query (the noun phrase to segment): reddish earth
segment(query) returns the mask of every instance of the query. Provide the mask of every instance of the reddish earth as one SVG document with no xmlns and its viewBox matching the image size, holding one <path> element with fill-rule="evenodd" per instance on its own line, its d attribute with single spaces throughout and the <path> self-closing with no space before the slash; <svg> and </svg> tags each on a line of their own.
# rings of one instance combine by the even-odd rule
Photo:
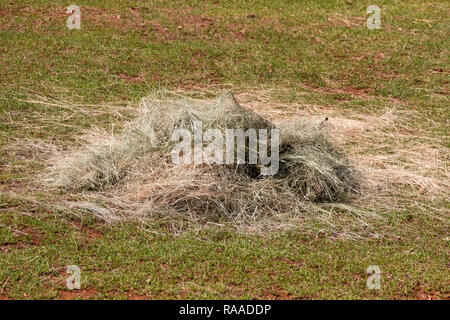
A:
<svg viewBox="0 0 450 320">
<path fill-rule="evenodd" d="M 441 293 L 436 291 L 425 291 L 425 290 L 421 284 L 418 284 L 416 288 L 415 292 L 412 298 L 414 299 L 421 300 L 448 300 L 450 299 L 450 295 L 448 294 Z"/>
<path fill-rule="evenodd" d="M 164 15 L 160 21 L 146 17 L 147 8 L 131 8 L 125 11 L 118 12 L 97 7 L 81 6 L 81 24 L 112 28 L 124 31 L 139 31 L 143 40 L 147 40 L 155 37 L 159 41 L 168 41 L 195 39 L 207 39 L 225 41 L 246 41 L 249 37 L 249 31 L 256 28 L 264 28 L 281 32 L 282 28 L 278 20 L 271 17 L 259 17 L 253 14 L 249 14 L 243 18 L 249 21 L 239 22 L 230 22 L 221 17 L 213 17 L 194 12 L 193 8 L 189 7 L 181 8 L 165 8 L 160 10 Z M 5 9 L 1 9 L 0 16 L 6 17 L 0 24 L 0 29 L 8 30 L 12 28 L 23 32 L 28 26 L 15 25 L 16 16 L 32 17 L 34 22 L 29 26 L 36 31 L 55 23 L 65 26 L 65 20 L 72 14 L 66 13 L 67 7 L 57 7 L 33 8 L 29 6 L 17 7 L 9 4 Z M 252 20 L 258 20 L 258 25 L 251 23 Z M 242 20 L 242 16 L 234 18 Z"/>
<path fill-rule="evenodd" d="M 96 289 L 94 288 L 86 288 L 88 289 L 72 290 L 60 290 L 59 293 L 59 300 L 63 300 L 80 299 L 91 299 L 98 293 Z"/>
</svg>

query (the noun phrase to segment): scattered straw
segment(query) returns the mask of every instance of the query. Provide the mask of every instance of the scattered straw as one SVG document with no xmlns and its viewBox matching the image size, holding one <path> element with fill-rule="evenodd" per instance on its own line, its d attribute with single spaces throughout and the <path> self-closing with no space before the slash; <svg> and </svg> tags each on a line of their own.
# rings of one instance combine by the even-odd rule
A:
<svg viewBox="0 0 450 320">
<path fill-rule="evenodd" d="M 432 221 L 444 221 L 443 226 L 448 226 L 450 185 L 448 137 L 433 134 L 431 128 L 437 124 L 401 102 L 388 99 L 373 100 L 376 107 L 346 109 L 345 103 L 339 107 L 325 103 L 312 104 L 308 93 L 299 92 L 295 103 L 280 102 L 274 97 L 284 95 L 284 88 L 241 93 L 237 96 L 246 108 L 262 116 L 266 125 L 276 124 L 282 131 L 282 141 L 305 141 L 307 131 L 317 138 L 310 144 L 297 144 L 295 150 L 303 150 L 297 157 L 304 167 L 308 160 L 305 156 L 307 148 L 322 150 L 329 145 L 332 157 L 354 173 L 361 172 L 361 176 L 343 174 L 343 178 L 353 176 L 362 185 L 350 187 L 344 178 L 340 183 L 359 192 L 357 197 L 348 197 L 352 192 L 338 192 L 346 189 L 332 187 L 326 175 L 318 175 L 327 188 L 321 189 L 310 179 L 304 180 L 304 169 L 294 175 L 283 176 L 283 167 L 279 172 L 280 179 L 256 177 L 234 167 L 197 165 L 179 167 L 171 163 L 168 122 L 180 127 L 178 112 L 197 111 L 195 117 L 206 117 L 205 111 L 217 102 L 207 101 L 203 93 L 196 94 L 201 100 L 187 98 L 182 92 L 151 96 L 143 100 L 138 111 L 134 108 L 99 107 L 102 113 L 114 115 L 120 110 L 120 127 L 129 115 L 136 115 L 135 120 L 128 123 L 123 130 L 103 130 L 95 126 L 86 133 L 86 129 L 78 127 L 77 133 L 85 132 L 84 136 L 75 135 L 75 140 L 81 143 L 75 148 L 73 136 L 63 144 L 40 139 L 8 136 L 2 137 L 9 143 L 1 147 L 1 151 L 16 162 L 3 164 L 2 170 L 7 173 L 22 170 L 35 171 L 37 167 L 49 167 L 39 176 L 46 189 L 27 178 L 15 180 L 15 184 L 1 185 L 0 191 L 13 198 L 23 199 L 37 192 L 49 199 L 41 201 L 54 204 L 57 211 L 66 211 L 77 215 L 88 214 L 113 224 L 125 220 L 139 220 L 149 232 L 161 231 L 162 224 L 172 233 L 212 226 L 216 228 L 233 228 L 243 232 L 261 232 L 295 229 L 318 236 L 328 234 L 338 237 L 353 238 L 386 236 L 395 233 L 385 218 L 425 216 Z M 57 113 L 34 114 L 32 120 L 50 120 L 56 125 L 61 122 L 58 117 L 70 117 L 79 110 L 84 114 L 91 106 L 74 105 L 69 101 L 36 98 L 26 101 L 41 105 L 45 108 L 63 110 Z M 19 120 L 11 112 L 4 120 L 29 131 L 36 127 L 35 122 Z M 327 165 L 327 157 L 318 156 L 313 162 Z M 333 145 L 343 148 L 352 165 L 345 158 Z M 400 221 L 401 228 L 413 228 L 414 223 L 406 224 Z M 311 193 L 301 185 L 314 186 Z M 163 112 L 164 108 L 173 108 L 177 112 Z M 291 173 L 303 167 L 292 166 Z"/>
<path fill-rule="evenodd" d="M 280 126 L 280 168 L 277 174 L 270 176 L 259 176 L 257 165 L 243 164 L 238 165 L 174 164 L 169 154 L 174 145 L 170 138 L 175 129 L 182 128 L 195 132 L 195 120 L 203 121 L 204 129 L 213 128 L 223 131 L 227 128 L 238 129 L 268 129 L 277 127 L 261 116 L 240 106 L 232 94 L 226 94 L 215 100 L 196 100 L 188 98 L 171 98 L 155 95 L 142 99 L 139 117 L 126 125 L 121 134 L 111 134 L 107 139 L 104 133 L 90 136 L 91 142 L 78 150 L 67 152 L 52 160 L 53 164 L 42 176 L 43 183 L 49 187 L 57 188 L 72 192 L 81 192 L 85 195 L 103 203 L 103 209 L 97 204 L 89 206 L 83 201 L 83 208 L 91 210 L 98 217 L 120 210 L 130 219 L 175 217 L 204 224 L 211 223 L 229 223 L 235 226 L 254 226 L 260 221 L 269 218 L 278 220 L 282 229 L 290 219 L 293 225 L 292 217 L 306 217 L 315 205 L 322 202 L 344 202 L 360 190 L 360 176 L 343 154 L 330 143 L 323 129 L 323 121 L 312 121 L 300 120 L 293 124 Z"/>
</svg>

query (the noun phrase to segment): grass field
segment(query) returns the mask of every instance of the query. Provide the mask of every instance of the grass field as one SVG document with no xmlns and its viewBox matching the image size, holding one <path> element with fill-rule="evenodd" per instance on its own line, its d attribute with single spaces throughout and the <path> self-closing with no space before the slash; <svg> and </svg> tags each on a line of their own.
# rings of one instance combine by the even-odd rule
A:
<svg viewBox="0 0 450 320">
<path fill-rule="evenodd" d="M 449 46 L 450 6 L 448 1 L 261 1 L 180 1 L 106 1 L 0 0 L 0 299 L 87 299 L 91 298 L 134 299 L 225 299 L 450 299 L 449 254 L 449 92 Z M 79 136 L 94 127 L 120 131 L 121 125 L 134 116 L 140 99 L 150 92 L 161 89 L 198 97 L 212 97 L 224 90 L 233 90 L 243 104 L 275 121 L 288 121 L 301 115 L 329 116 L 337 140 L 355 163 L 366 170 L 374 188 L 352 205 L 382 216 L 382 222 L 369 226 L 380 236 L 345 237 L 297 229 L 268 233 L 240 233 L 218 225 L 182 233 L 167 232 L 167 225 L 155 230 L 142 222 L 124 222 L 112 225 L 76 211 L 62 209 L 57 204 L 73 196 L 48 190 L 37 183 L 37 177 L 47 165 L 53 149 L 77 145 Z M 81 269 L 82 290 L 66 289 L 67 265 L 78 265 Z M 68 30 L 66 9 L 71 3 L 81 7 L 81 30 Z M 372 3 L 381 7 L 381 29 L 368 30 L 366 7 Z M 368 290 L 366 267 L 377 264 L 382 272 L 380 290 Z M 337 210 L 328 212 L 337 229 L 343 214 Z"/>
</svg>

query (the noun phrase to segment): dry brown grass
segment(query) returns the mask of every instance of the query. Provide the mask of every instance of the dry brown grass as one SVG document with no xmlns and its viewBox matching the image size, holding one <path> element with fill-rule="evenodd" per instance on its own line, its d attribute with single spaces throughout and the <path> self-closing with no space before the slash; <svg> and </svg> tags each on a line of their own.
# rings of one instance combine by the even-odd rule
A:
<svg viewBox="0 0 450 320">
<path fill-rule="evenodd" d="M 253 110 L 260 110 L 263 115 L 279 122 L 285 122 L 295 117 L 307 117 L 312 120 L 326 117 L 330 118 L 325 125 L 335 144 L 343 146 L 349 159 L 364 175 L 364 189 L 361 196 L 352 204 L 368 208 L 392 212 L 409 210 L 413 207 L 426 214 L 438 219 L 448 219 L 449 211 L 441 204 L 450 202 L 450 174 L 448 166 L 450 155 L 450 151 L 443 142 L 444 137 L 434 135 L 429 132 L 427 123 L 433 124 L 431 120 L 424 119 L 423 115 L 404 106 L 398 101 L 387 101 L 387 107 L 376 112 L 371 112 L 367 110 L 351 111 L 319 105 L 306 105 L 279 103 L 271 103 L 271 91 L 256 94 L 244 93 L 240 99 Z M 431 206 L 433 202 L 441 205 Z"/>
<path fill-rule="evenodd" d="M 35 159 L 45 159 L 46 165 L 55 164 L 60 167 L 53 173 L 68 169 L 56 186 L 71 185 L 63 193 L 56 206 L 62 210 L 92 214 L 110 223 L 116 223 L 130 218 L 139 220 L 151 231 L 153 224 L 164 225 L 173 233 L 212 225 L 216 227 L 232 228 L 244 232 L 261 232 L 291 229 L 300 229 L 304 232 L 318 235 L 326 233 L 336 237 L 354 238 L 383 236 L 391 232 L 383 228 L 386 216 L 394 212 L 403 212 L 416 208 L 415 213 L 427 215 L 435 219 L 448 221 L 448 211 L 443 203 L 448 203 L 450 191 L 448 165 L 449 151 L 438 137 L 431 136 L 426 130 L 411 126 L 411 122 L 419 115 L 391 101 L 385 109 L 374 112 L 363 110 L 357 112 L 319 105 L 291 104 L 274 101 L 272 90 L 237 94 L 242 104 L 278 125 L 285 128 L 292 119 L 317 126 L 326 117 L 330 118 L 323 126 L 334 145 L 342 146 L 351 162 L 364 177 L 360 195 L 344 203 L 329 200 L 321 203 L 305 201 L 304 194 L 300 197 L 281 184 L 265 179 L 254 179 L 245 175 L 231 174 L 227 167 L 193 166 L 175 167 L 165 158 L 138 147 L 138 153 L 127 153 L 122 162 L 107 167 L 110 172 L 102 177 L 109 177 L 99 185 L 90 185 L 85 181 L 102 181 L 94 172 L 73 171 L 73 160 L 80 161 L 89 148 L 90 155 L 85 160 L 89 164 L 98 146 L 104 151 L 100 157 L 110 154 L 115 145 L 123 145 L 125 135 L 98 129 L 89 131 L 83 138 L 77 154 L 71 146 L 68 151 L 47 143 L 19 143 L 7 147 L 10 152 L 20 153 L 30 148 Z M 82 184 L 73 184 L 74 179 L 86 179 Z M 157 147 L 168 151 L 166 145 Z M 106 156 L 104 165 L 110 160 Z M 120 174 L 122 165 L 125 171 Z M 77 185 L 82 188 L 72 188 Z"/>
<path fill-rule="evenodd" d="M 120 220 L 119 215 L 133 219 L 157 218 L 158 223 L 165 221 L 200 225 L 215 224 L 226 224 L 242 230 L 263 230 L 270 225 L 270 229 L 284 229 L 287 225 L 298 226 L 310 219 L 309 214 L 319 216 L 318 203 L 347 201 L 352 193 L 359 192 L 359 175 L 351 166 L 343 154 L 329 142 L 321 126 L 323 119 L 319 121 L 300 120 L 293 124 L 280 126 L 280 171 L 273 176 L 265 177 L 259 175 L 259 165 L 244 164 L 240 165 L 176 165 L 171 162 L 170 152 L 174 144 L 170 139 L 171 133 L 178 128 L 185 128 L 195 132 L 194 120 L 201 120 L 206 128 L 217 128 L 268 129 L 276 127 L 256 113 L 241 107 L 231 94 L 225 94 L 217 100 L 197 100 L 185 98 L 172 98 L 153 96 L 142 100 L 139 116 L 127 125 L 121 134 L 107 136 L 106 132 L 92 131 L 88 142 L 81 148 L 60 153 L 51 160 L 52 166 L 41 176 L 44 184 L 50 188 L 59 188 L 67 192 L 82 193 L 85 200 L 67 204 L 73 208 L 83 209 L 109 222 Z"/>
</svg>

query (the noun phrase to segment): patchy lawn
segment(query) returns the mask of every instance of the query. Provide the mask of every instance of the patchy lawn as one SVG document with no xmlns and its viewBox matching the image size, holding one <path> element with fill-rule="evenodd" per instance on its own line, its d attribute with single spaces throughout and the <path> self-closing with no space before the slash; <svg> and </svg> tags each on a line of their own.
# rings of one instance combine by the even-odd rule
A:
<svg viewBox="0 0 450 320">
<path fill-rule="evenodd" d="M 68 2 L 54 1 L 0 1 L 0 299 L 178 298 L 307 299 L 366 298 L 373 299 L 445 299 L 449 298 L 449 136 L 449 42 L 448 1 L 319 1 L 131 1 L 76 1 L 81 8 L 81 30 L 69 30 L 66 26 Z M 139 100 L 151 91 L 163 88 L 198 97 L 211 97 L 225 89 L 233 89 L 241 103 L 274 121 L 287 122 L 300 116 L 329 117 L 331 133 L 356 164 L 365 170 L 374 191 L 359 198 L 353 205 L 383 215 L 382 223 L 376 224 L 380 237 L 341 238 L 297 230 L 266 234 L 242 234 L 217 226 L 176 235 L 164 226 L 154 229 L 143 223 L 129 222 L 113 226 L 75 210 L 71 213 L 58 205 L 60 201 L 70 199 L 70 195 L 48 191 L 36 183 L 36 177 L 45 167 L 55 148 L 76 145 L 80 136 L 94 127 L 117 130 L 134 115 Z M 365 25 L 367 7 L 370 3 L 381 7 L 381 30 L 369 30 Z M 69 291 L 66 286 L 68 264 L 81 268 L 81 290 Z M 378 265 L 381 271 L 380 290 L 369 290 L 366 285 L 369 265 Z M 342 211 L 329 212 L 339 227 Z"/>
</svg>

